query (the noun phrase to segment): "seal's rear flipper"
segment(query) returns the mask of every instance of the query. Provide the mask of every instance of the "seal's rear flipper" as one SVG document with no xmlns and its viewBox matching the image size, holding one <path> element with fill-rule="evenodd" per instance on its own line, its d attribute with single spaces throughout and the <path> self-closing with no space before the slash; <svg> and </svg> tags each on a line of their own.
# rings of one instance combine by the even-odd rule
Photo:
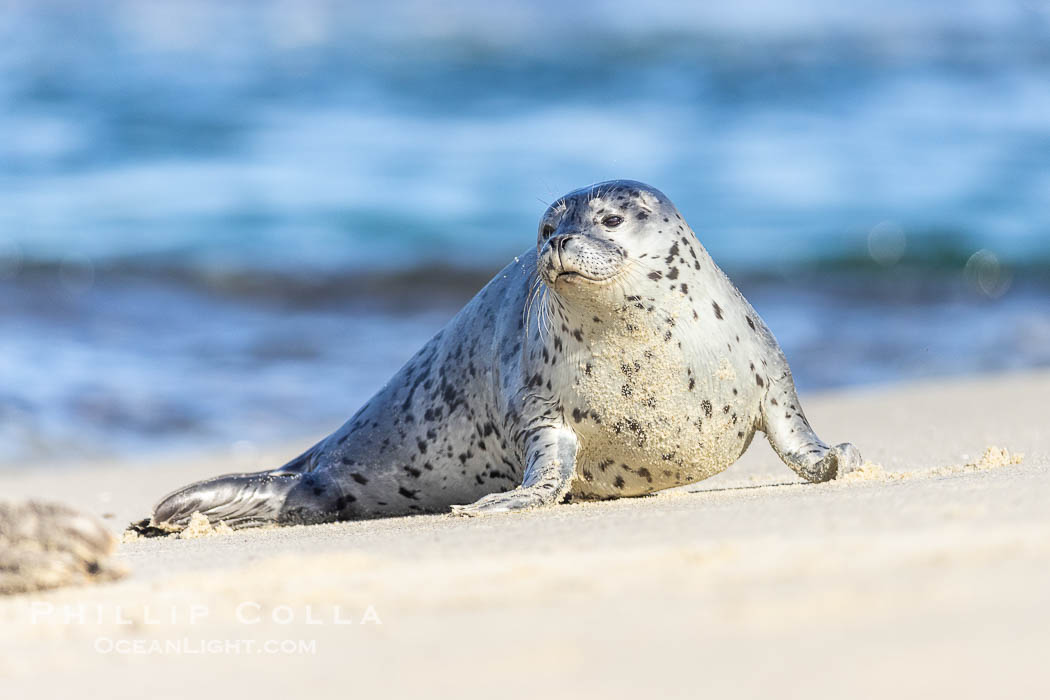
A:
<svg viewBox="0 0 1050 700">
<path fill-rule="evenodd" d="M 351 516 L 348 508 L 343 507 L 344 512 L 333 512 L 326 501 L 328 494 L 342 495 L 338 488 L 329 488 L 332 479 L 315 471 L 315 457 L 321 444 L 312 447 L 285 465 L 270 471 L 225 475 L 191 484 L 164 497 L 154 508 L 153 515 L 149 520 L 133 524 L 133 529 L 145 536 L 165 535 L 185 529 L 194 513 L 206 516 L 211 524 L 224 523 L 232 528 L 256 527 L 271 524 L 303 524 L 323 522 Z M 353 499 L 345 498 L 337 502 L 341 506 Z"/>
<path fill-rule="evenodd" d="M 191 484 L 166 496 L 155 507 L 149 526 L 170 532 L 184 529 L 194 512 L 199 512 L 215 524 L 222 522 L 234 528 L 252 527 L 279 522 L 282 510 L 289 496 L 302 479 L 302 474 L 293 474 L 269 472 L 226 475 Z"/>
</svg>

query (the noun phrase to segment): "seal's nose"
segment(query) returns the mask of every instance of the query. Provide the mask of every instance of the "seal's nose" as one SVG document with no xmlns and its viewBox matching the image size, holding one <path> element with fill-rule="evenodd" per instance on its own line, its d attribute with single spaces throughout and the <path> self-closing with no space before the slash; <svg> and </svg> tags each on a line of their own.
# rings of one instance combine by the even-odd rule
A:
<svg viewBox="0 0 1050 700">
<path fill-rule="evenodd" d="M 558 257 L 559 268 L 564 269 L 564 261 L 562 256 L 568 242 L 575 237 L 575 233 L 568 233 L 558 235 L 552 238 L 550 242 L 552 253 Z"/>
<path fill-rule="evenodd" d="M 576 232 L 566 233 L 557 235 L 551 239 L 551 246 L 553 251 L 560 254 L 565 249 L 568 242 L 576 237 Z"/>
</svg>

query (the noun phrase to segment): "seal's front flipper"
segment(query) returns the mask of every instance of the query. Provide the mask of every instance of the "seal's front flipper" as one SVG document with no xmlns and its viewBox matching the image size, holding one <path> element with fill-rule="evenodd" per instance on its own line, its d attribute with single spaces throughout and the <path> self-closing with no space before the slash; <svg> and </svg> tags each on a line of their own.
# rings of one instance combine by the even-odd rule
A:
<svg viewBox="0 0 1050 700">
<path fill-rule="evenodd" d="M 811 427 L 801 407 L 790 372 L 786 371 L 779 380 L 771 380 L 762 407 L 763 427 L 774 450 L 787 465 L 800 476 L 810 482 L 822 482 L 841 477 L 861 466 L 863 462 L 859 449 L 847 442 L 832 447 L 820 440 Z"/>
<path fill-rule="evenodd" d="M 524 441 L 527 446 L 526 467 L 523 484 L 508 492 L 490 494 L 469 505 L 452 505 L 452 515 L 473 516 L 527 509 L 557 503 L 568 493 L 574 472 L 578 441 L 575 433 L 566 428 L 541 428 L 525 435 Z"/>
</svg>

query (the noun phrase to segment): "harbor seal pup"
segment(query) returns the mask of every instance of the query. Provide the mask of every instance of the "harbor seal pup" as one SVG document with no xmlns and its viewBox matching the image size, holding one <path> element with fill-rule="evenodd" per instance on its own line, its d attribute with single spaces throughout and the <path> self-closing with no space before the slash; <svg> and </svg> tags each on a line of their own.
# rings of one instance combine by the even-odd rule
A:
<svg viewBox="0 0 1050 700">
<path fill-rule="evenodd" d="M 658 190 L 635 181 L 609 181 L 572 192 L 553 203 L 540 220 L 537 244 L 503 269 L 374 396 L 341 428 L 284 466 L 271 471 L 224 476 L 190 485 L 164 498 L 154 509 L 153 524 L 183 525 L 195 511 L 235 527 L 269 523 L 298 524 L 432 512 L 472 515 L 515 510 L 572 500 L 636 496 L 705 479 L 725 470 L 746 450 L 756 431 L 763 431 L 780 458 L 806 481 L 830 480 L 861 465 L 860 452 L 850 444 L 827 445 L 816 436 L 801 408 L 788 364 L 770 330 L 708 254 L 671 201 Z"/>
</svg>

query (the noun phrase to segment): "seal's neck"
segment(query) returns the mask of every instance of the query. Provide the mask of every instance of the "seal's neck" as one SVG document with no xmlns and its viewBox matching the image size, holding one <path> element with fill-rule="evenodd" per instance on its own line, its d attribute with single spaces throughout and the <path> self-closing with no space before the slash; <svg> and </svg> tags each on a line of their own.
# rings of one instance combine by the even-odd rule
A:
<svg viewBox="0 0 1050 700">
<path fill-rule="evenodd" d="M 641 343 L 648 347 L 659 348 L 668 341 L 668 335 L 676 335 L 690 326 L 694 318 L 692 308 L 684 295 L 676 294 L 648 295 L 643 289 L 637 294 L 627 294 L 615 299 L 585 300 L 571 299 L 548 290 L 540 311 L 536 312 L 539 338 L 551 353 L 561 352 L 590 354 L 629 343 Z"/>
</svg>

